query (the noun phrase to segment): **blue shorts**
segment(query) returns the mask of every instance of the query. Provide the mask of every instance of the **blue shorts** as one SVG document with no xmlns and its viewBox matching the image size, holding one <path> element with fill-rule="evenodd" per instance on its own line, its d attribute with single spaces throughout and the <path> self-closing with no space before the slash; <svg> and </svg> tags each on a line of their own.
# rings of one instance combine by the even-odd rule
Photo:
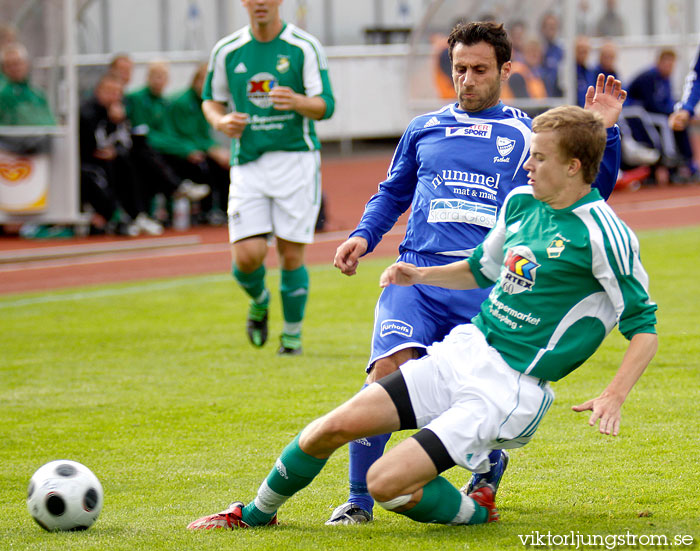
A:
<svg viewBox="0 0 700 551">
<path fill-rule="evenodd" d="M 375 361 L 393 354 L 405 348 L 415 348 L 424 349 L 435 342 L 439 342 L 457 325 L 468 323 L 479 312 L 481 304 L 487 297 L 490 289 L 478 289 L 466 291 L 445 289 L 433 286 L 419 285 L 407 287 L 392 285 L 383 290 L 376 305 L 374 329 L 371 347 L 371 355 L 367 368 L 368 373 Z M 421 266 L 437 265 L 435 260 L 412 252 L 403 252 L 398 260 Z M 454 257 L 446 257 L 442 264 L 447 264 L 455 261 Z"/>
</svg>

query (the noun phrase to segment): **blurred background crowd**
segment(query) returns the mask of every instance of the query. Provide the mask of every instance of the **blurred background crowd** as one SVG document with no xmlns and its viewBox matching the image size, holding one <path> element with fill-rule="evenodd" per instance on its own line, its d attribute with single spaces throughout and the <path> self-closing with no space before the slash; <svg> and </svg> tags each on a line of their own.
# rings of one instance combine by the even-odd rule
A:
<svg viewBox="0 0 700 551">
<path fill-rule="evenodd" d="M 79 234 L 159 235 L 169 226 L 184 230 L 192 224 L 225 225 L 228 188 L 228 142 L 208 127 L 200 108 L 207 56 L 216 40 L 246 22 L 238 0 L 4 0 L 0 5 L 0 226 L 6 234 L 42 237 Z M 682 129 L 669 127 L 668 116 L 681 107 L 685 78 L 695 64 L 700 16 L 693 0 L 550 0 L 481 2 L 453 0 L 361 0 L 350 3 L 333 0 L 285 0 L 282 16 L 318 36 L 327 48 L 330 75 L 339 100 L 335 118 L 319 126 L 319 135 L 329 150 L 349 154 L 361 143 L 396 141 L 411 117 L 437 108 L 455 98 L 445 37 L 458 20 L 492 20 L 504 22 L 513 42 L 512 75 L 502 98 L 532 115 L 562 103 L 583 103 L 585 91 L 600 72 L 621 79 L 629 94 L 620 122 L 623 138 L 623 163 L 618 188 L 634 189 L 642 185 L 687 185 L 700 180 L 700 141 L 693 117 Z M 19 183 L 35 179 L 24 196 L 18 197 Z"/>
</svg>

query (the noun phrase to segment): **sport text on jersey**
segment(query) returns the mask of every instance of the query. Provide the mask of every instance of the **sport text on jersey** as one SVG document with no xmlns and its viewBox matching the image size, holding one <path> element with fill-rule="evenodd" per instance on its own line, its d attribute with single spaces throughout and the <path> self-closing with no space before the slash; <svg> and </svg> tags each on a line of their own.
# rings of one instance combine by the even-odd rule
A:
<svg viewBox="0 0 700 551">
<path fill-rule="evenodd" d="M 465 127 L 447 127 L 445 130 L 445 137 L 464 136 L 469 136 L 487 139 L 491 137 L 492 125 L 483 123 L 479 124 L 475 124 Z"/>
</svg>

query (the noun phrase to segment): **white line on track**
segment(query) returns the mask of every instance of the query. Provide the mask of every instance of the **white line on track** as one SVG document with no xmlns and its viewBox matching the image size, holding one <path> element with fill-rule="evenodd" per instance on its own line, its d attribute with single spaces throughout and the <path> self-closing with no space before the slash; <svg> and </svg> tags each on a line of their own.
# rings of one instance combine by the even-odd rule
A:
<svg viewBox="0 0 700 551">
<path fill-rule="evenodd" d="M 666 210 L 681 208 L 694 207 L 700 206 L 700 197 L 688 197 L 684 198 L 676 198 L 657 200 L 643 201 L 612 205 L 615 212 L 632 212 Z"/>
<path fill-rule="evenodd" d="M 97 289 L 70 293 L 50 294 L 45 294 L 38 296 L 5 301 L 0 300 L 0 309 L 21 307 L 25 307 L 30 305 L 60 302 L 67 302 L 79 300 L 95 299 L 156 291 L 194 285 L 201 285 L 207 283 L 217 283 L 231 280 L 231 276 L 227 274 L 217 274 L 204 276 L 184 277 L 166 281 L 144 282 L 113 289 Z"/>
<path fill-rule="evenodd" d="M 227 243 L 206 244 L 134 251 L 112 252 L 97 253 L 86 256 L 73 257 L 62 259 L 35 260 L 31 261 L 26 260 L 8 263 L 0 265 L 0 273 L 9 273 L 21 271 L 51 269 L 62 268 L 105 263 L 122 262 L 134 260 L 152 259 L 207 254 L 228 254 L 231 246 Z M 322 233 L 316 236 L 315 243 L 342 242 L 348 235 L 347 231 Z M 405 234 L 405 226 L 397 226 L 385 235 Z"/>
</svg>

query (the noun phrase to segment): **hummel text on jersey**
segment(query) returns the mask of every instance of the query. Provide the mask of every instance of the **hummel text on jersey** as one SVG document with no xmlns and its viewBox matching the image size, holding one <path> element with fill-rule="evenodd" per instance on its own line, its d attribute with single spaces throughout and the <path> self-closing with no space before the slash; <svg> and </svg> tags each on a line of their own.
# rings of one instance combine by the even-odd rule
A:
<svg viewBox="0 0 700 551">
<path fill-rule="evenodd" d="M 453 170 L 443 170 L 433 178 L 432 183 L 435 189 L 442 184 L 449 186 L 458 186 L 479 188 L 494 194 L 499 189 L 500 177 L 500 173 L 497 173 L 496 176 L 487 176 L 481 173 Z"/>
</svg>

